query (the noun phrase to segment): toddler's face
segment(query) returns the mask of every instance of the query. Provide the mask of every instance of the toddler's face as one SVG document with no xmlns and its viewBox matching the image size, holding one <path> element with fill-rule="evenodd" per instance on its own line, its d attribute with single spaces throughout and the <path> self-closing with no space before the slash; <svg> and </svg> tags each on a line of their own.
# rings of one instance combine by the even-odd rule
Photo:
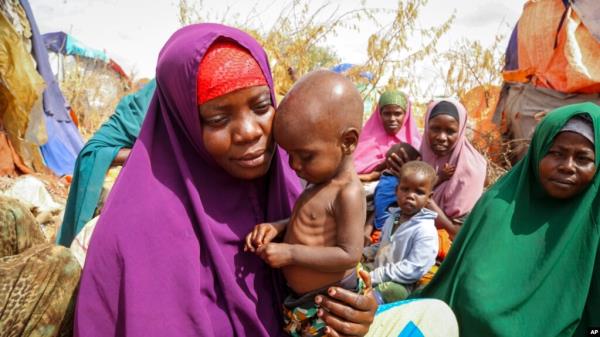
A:
<svg viewBox="0 0 600 337">
<path fill-rule="evenodd" d="M 275 130 L 276 142 L 289 154 L 289 164 L 299 177 L 311 183 L 316 184 L 324 182 L 334 177 L 339 170 L 344 156 L 342 150 L 337 141 L 334 137 L 326 137 L 317 130 L 305 130 L 300 126 L 294 126 L 290 125 L 286 130 Z"/>
<path fill-rule="evenodd" d="M 432 194 L 433 182 L 422 173 L 416 172 L 405 172 L 399 179 L 399 183 L 396 190 L 397 202 L 402 212 L 402 214 L 410 216 L 414 215 L 427 205 Z"/>
</svg>

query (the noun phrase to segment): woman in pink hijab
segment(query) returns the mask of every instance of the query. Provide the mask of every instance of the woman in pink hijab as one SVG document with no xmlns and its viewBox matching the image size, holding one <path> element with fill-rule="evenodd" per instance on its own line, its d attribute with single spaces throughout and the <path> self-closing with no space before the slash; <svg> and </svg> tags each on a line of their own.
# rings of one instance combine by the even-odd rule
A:
<svg viewBox="0 0 600 337">
<path fill-rule="evenodd" d="M 382 171 L 386 168 L 386 153 L 392 145 L 401 142 L 410 143 L 414 148 L 419 148 L 421 141 L 421 137 L 417 129 L 415 121 L 412 115 L 412 107 L 410 102 L 404 93 L 397 91 L 386 91 L 381 95 L 378 105 L 362 130 L 357 148 L 354 155 L 354 163 L 358 174 L 361 181 L 366 182 L 378 180 Z"/>
<path fill-rule="evenodd" d="M 484 157 L 475 149 L 466 137 L 467 115 L 465 107 L 459 102 L 453 99 L 446 98 L 441 100 L 436 100 L 429 104 L 425 118 L 424 138 L 421 147 L 422 160 L 432 165 L 438 173 L 438 181 L 434 190 L 434 194 L 431 204 L 427 207 L 437 212 L 436 226 L 441 229 L 445 229 L 452 238 L 456 235 L 460 228 L 464 218 L 471 210 L 483 192 L 486 175 L 487 163 Z"/>
</svg>

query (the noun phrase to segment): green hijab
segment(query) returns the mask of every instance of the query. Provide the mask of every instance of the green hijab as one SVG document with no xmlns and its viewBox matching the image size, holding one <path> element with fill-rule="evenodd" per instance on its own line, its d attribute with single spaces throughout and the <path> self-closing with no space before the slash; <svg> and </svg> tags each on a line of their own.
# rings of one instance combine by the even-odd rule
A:
<svg viewBox="0 0 600 337">
<path fill-rule="evenodd" d="M 484 194 L 475 206 L 456 239 L 449 254 L 430 284 L 419 295 L 441 299 L 452 307 L 458 320 L 462 337 L 500 336 L 583 336 L 587 327 L 600 326 L 600 225 L 599 195 L 600 175 L 597 173 L 587 189 L 571 199 L 560 200 L 549 197 L 539 183 L 538 167 L 540 162 L 551 146 L 556 135 L 573 116 L 587 113 L 593 124 L 596 159 L 596 167 L 600 169 L 600 107 L 590 102 L 561 107 L 548 114 L 536 129 L 527 155 L 509 172 Z"/>
<path fill-rule="evenodd" d="M 79 153 L 76 161 L 62 224 L 57 237 L 57 243 L 68 247 L 87 222 L 92 219 L 100 198 L 103 184 L 106 174 L 118 152 L 122 148 L 131 148 L 138 137 L 147 109 L 156 87 L 156 81 L 153 79 L 138 91 L 123 98 L 117 106 L 115 112 L 98 130 Z"/>
<path fill-rule="evenodd" d="M 399 91 L 391 90 L 385 92 L 381 95 L 379 100 L 378 105 L 381 108 L 387 105 L 391 105 L 392 104 L 400 106 L 403 110 L 407 110 L 407 104 L 408 102 L 405 94 Z"/>
</svg>

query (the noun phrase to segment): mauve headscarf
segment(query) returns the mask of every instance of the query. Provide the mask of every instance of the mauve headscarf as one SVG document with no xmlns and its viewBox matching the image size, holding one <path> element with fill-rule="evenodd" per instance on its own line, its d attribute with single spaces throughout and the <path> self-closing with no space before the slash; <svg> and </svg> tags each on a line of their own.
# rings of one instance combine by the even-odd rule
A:
<svg viewBox="0 0 600 337">
<path fill-rule="evenodd" d="M 233 40 L 249 50 L 259 64 L 269 85 L 274 103 L 273 85 L 266 54 L 258 43 L 249 35 L 236 29 L 216 24 L 198 24 L 182 28 L 171 37 L 160 53 L 157 68 L 157 86 L 138 140 L 106 204 L 92 238 L 80 287 L 76 309 L 75 336 L 282 336 L 281 301 L 281 283 L 278 277 L 259 257 L 242 251 L 242 240 L 255 224 L 288 217 L 300 190 L 298 180 L 287 164 L 287 159 L 281 150 L 277 149 L 267 177 L 253 181 L 245 181 L 232 177 L 222 170 L 206 151 L 202 143 L 200 117 L 197 109 L 196 78 L 199 63 L 209 46 L 219 37 Z"/>
<path fill-rule="evenodd" d="M 418 149 L 421 143 L 421 137 L 418 131 L 415 120 L 412 113 L 412 105 L 406 96 L 406 103 L 405 114 L 402 126 L 396 134 L 392 135 L 387 134 L 384 128 L 379 105 L 374 110 L 371 116 L 365 124 L 361 132 L 358 145 L 354 153 L 354 162 L 356 170 L 359 174 L 372 172 L 376 166 L 385 160 L 385 156 L 389 148 L 393 145 L 400 142 L 408 143 Z M 402 93 L 397 94 L 404 95 Z"/>
<path fill-rule="evenodd" d="M 425 121 L 424 135 L 421 150 L 422 160 L 433 166 L 438 172 L 446 163 L 453 164 L 456 168 L 452 178 L 438 185 L 434 192 L 434 199 L 447 216 L 452 218 L 459 217 L 469 213 L 483 192 L 486 174 L 487 163 L 484 157 L 475 149 L 466 137 L 467 115 L 465 107 L 459 102 L 453 99 L 446 98 L 432 102 L 428 106 Z M 436 156 L 431 149 L 427 135 L 430 115 L 433 108 L 442 101 L 449 102 L 457 108 L 459 117 L 459 135 L 451 154 L 441 157 Z"/>
</svg>

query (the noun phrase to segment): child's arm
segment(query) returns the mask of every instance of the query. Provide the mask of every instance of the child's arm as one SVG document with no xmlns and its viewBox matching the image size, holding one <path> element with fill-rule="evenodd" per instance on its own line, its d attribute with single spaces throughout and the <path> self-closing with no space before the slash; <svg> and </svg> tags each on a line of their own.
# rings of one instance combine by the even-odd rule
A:
<svg viewBox="0 0 600 337">
<path fill-rule="evenodd" d="M 390 263 L 375 269 L 371 273 L 373 284 L 378 284 L 383 282 L 390 281 L 402 284 L 411 284 L 416 282 L 424 276 L 434 264 L 439 248 L 439 244 L 437 232 L 430 223 L 427 227 L 423 226 L 415 235 L 412 249 L 405 258 L 395 263 Z"/>
<path fill-rule="evenodd" d="M 293 244 L 273 243 L 263 246 L 257 250 L 257 254 L 271 266 L 275 268 L 293 265 L 311 268 L 323 272 L 339 272 L 355 267 L 361 258 L 363 243 L 363 231 L 366 215 L 366 204 L 363 190 L 359 184 L 354 184 L 341 190 L 334 204 L 334 213 L 336 224 L 336 235 L 337 245 L 329 247 L 318 247 Z"/>
<path fill-rule="evenodd" d="M 246 252 L 255 252 L 257 248 L 258 248 L 269 243 L 276 237 L 283 233 L 289 222 L 289 219 L 290 218 L 271 223 L 264 223 L 256 225 L 252 232 L 251 232 L 246 236 L 244 250 Z"/>
</svg>

